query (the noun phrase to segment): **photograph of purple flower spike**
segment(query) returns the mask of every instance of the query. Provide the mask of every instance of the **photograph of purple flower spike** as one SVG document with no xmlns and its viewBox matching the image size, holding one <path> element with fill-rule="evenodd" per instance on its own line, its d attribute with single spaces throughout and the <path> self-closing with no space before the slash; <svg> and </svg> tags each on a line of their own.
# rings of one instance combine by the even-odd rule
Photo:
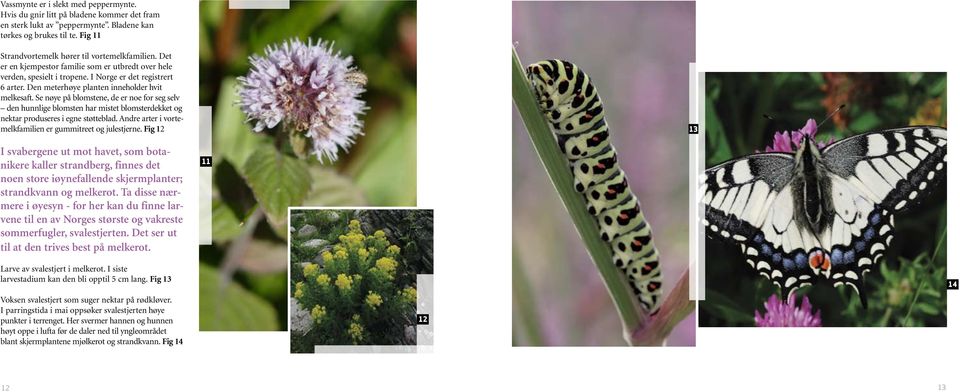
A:
<svg viewBox="0 0 960 392">
<path fill-rule="evenodd" d="M 706 73 L 705 167 L 698 191 L 706 235 L 706 294 L 700 305 L 700 326 L 816 327 L 851 326 L 855 327 L 946 326 L 946 73 L 849 73 L 814 72 L 808 73 Z"/>
<path fill-rule="evenodd" d="M 201 1 L 199 5 L 200 42 L 199 49 L 200 97 L 202 129 L 209 129 L 212 160 L 209 188 L 211 245 L 200 245 L 200 331 L 285 331 L 288 319 L 287 270 L 288 207 L 416 206 L 417 202 L 417 100 L 416 3 L 400 1 L 290 1 L 288 9 L 230 8 L 245 2 Z"/>
<path fill-rule="evenodd" d="M 691 2 L 513 2 L 513 99 L 515 104 L 513 134 L 513 346 L 695 346 L 694 302 L 689 300 L 688 259 L 687 147 L 688 69 L 695 56 L 695 4 Z"/>
</svg>

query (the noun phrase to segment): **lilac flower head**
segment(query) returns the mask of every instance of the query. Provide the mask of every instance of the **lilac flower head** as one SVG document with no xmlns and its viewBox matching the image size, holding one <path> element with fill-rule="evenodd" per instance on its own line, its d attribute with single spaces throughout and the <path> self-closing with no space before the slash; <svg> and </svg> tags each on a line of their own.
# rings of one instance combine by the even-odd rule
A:
<svg viewBox="0 0 960 392">
<path fill-rule="evenodd" d="M 761 316 L 760 311 L 755 311 L 755 322 L 758 327 L 821 327 L 822 323 L 819 310 L 814 313 L 808 298 L 804 297 L 799 308 L 796 307 L 796 297 L 794 293 L 790 293 L 786 301 L 782 302 L 776 294 L 770 296 L 764 304 L 766 310 L 766 314 Z"/>
<path fill-rule="evenodd" d="M 784 131 L 775 133 L 772 146 L 767 146 L 765 152 L 780 152 L 791 153 L 797 150 L 802 144 L 805 137 L 808 137 L 815 141 L 818 148 L 821 149 L 834 142 L 832 136 L 827 142 L 818 142 L 814 139 L 817 132 L 817 124 L 813 119 L 809 119 L 806 123 L 803 128 L 795 131 Z"/>
<path fill-rule="evenodd" d="M 251 55 L 249 59 L 251 66 L 248 75 L 238 78 L 238 103 L 250 122 L 255 122 L 254 131 L 258 132 L 282 123 L 287 131 L 303 133 L 312 140 L 313 151 L 319 159 L 325 158 L 331 162 L 336 161 L 339 150 L 347 150 L 354 142 L 355 137 L 362 134 L 362 121 L 357 118 L 366 108 L 359 96 L 364 90 L 366 77 L 354 67 L 352 57 L 342 57 L 339 52 L 334 53 L 331 45 L 320 40 L 314 44 L 311 39 L 305 44 L 297 37 L 276 45 L 267 46 L 264 56 Z"/>
</svg>

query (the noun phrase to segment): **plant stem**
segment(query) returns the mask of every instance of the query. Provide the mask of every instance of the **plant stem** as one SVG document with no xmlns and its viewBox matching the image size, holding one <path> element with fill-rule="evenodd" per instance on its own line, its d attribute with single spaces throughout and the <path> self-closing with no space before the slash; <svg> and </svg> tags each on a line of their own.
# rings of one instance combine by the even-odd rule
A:
<svg viewBox="0 0 960 392">
<path fill-rule="evenodd" d="M 220 268 L 220 287 L 223 291 L 232 280 L 233 275 L 240 266 L 243 260 L 245 253 L 253 239 L 253 234 L 260 221 L 264 216 L 263 210 L 258 206 L 255 211 L 248 217 L 244 223 L 245 227 L 241 233 L 233 239 L 224 256 L 224 260 Z"/>
<path fill-rule="evenodd" d="M 619 314 L 627 343 L 631 342 L 630 336 L 633 331 L 646 322 L 647 315 L 641 313 L 640 309 L 623 275 L 613 263 L 609 245 L 602 240 L 594 217 L 588 213 L 581 195 L 574 190 L 572 174 L 566 158 L 561 155 L 555 139 L 540 109 L 515 49 L 513 53 L 512 80 L 512 90 L 514 103 L 522 118 L 535 149 L 566 209 L 571 216 L 575 226 L 602 278 Z"/>
<path fill-rule="evenodd" d="M 666 298 L 657 315 L 651 318 L 648 324 L 632 332 L 629 338 L 631 345 L 638 346 L 647 346 L 662 345 L 675 326 L 695 310 L 695 303 L 689 299 L 689 270 L 685 270 L 677 284 Z"/>
</svg>

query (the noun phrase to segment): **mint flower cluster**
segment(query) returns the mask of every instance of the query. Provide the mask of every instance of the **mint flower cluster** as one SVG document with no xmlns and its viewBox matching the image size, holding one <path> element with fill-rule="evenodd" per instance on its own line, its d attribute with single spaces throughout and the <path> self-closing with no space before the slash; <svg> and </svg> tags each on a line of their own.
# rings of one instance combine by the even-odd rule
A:
<svg viewBox="0 0 960 392">
<path fill-rule="evenodd" d="M 303 135 L 312 142 L 312 150 L 319 160 L 336 161 L 340 150 L 346 151 L 362 133 L 362 122 L 358 117 L 365 111 L 365 103 L 359 97 L 366 83 L 366 76 L 354 67 L 352 58 L 333 51 L 332 44 L 320 40 L 303 42 L 296 37 L 278 45 L 268 46 L 264 55 L 252 55 L 249 59 L 251 67 L 247 75 L 238 78 L 238 103 L 245 114 L 248 122 L 254 123 L 253 131 L 258 132 L 283 124 L 285 130 L 295 135 Z"/>
</svg>

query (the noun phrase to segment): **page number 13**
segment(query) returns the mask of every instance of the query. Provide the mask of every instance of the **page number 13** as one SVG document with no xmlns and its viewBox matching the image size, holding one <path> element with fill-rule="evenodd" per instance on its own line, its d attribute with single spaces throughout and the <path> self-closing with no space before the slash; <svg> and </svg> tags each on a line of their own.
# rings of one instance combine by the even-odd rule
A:
<svg viewBox="0 0 960 392">
<path fill-rule="evenodd" d="M 938 384 L 938 391 L 947 391 L 946 384 Z"/>
</svg>

